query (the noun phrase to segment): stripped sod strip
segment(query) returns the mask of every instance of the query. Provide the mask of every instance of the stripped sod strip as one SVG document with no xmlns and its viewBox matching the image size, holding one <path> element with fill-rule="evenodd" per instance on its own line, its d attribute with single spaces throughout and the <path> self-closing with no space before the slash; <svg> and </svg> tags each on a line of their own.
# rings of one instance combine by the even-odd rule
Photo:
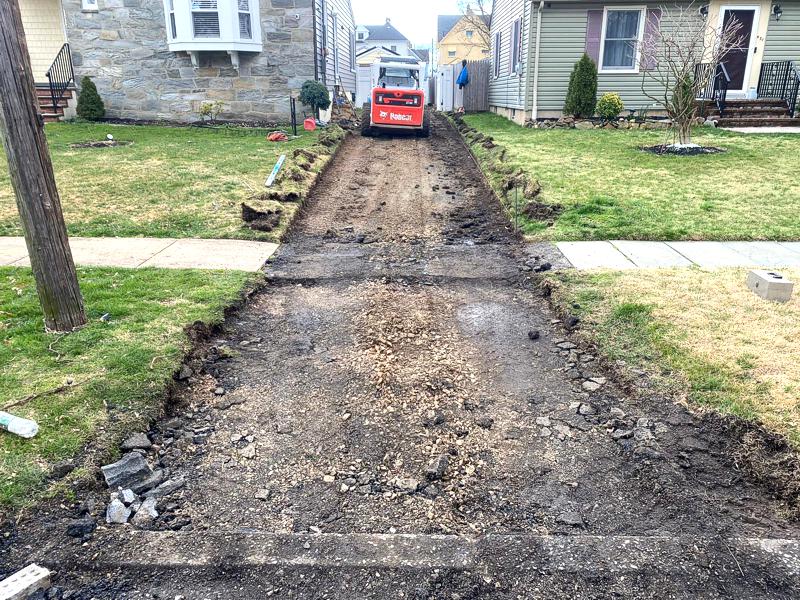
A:
<svg viewBox="0 0 800 600">
<path fill-rule="evenodd" d="M 31 270 L 19 268 L 0 268 L 0 406 L 12 413 L 39 422 L 39 434 L 28 441 L 0 431 L 0 512 L 35 500 L 49 474 L 67 469 L 60 461 L 77 459 L 78 474 L 85 452 L 103 455 L 112 451 L 127 433 L 146 427 L 150 420 L 162 412 L 167 386 L 190 346 L 186 328 L 197 321 L 211 324 L 222 320 L 225 307 L 236 301 L 255 276 L 244 273 L 166 270 L 78 269 L 90 324 L 69 335 L 45 333 Z"/>
<path fill-rule="evenodd" d="M 703 271 L 696 269 L 664 269 L 651 271 L 592 273 L 565 272 L 549 277 L 555 302 L 570 312 L 578 312 L 583 322 L 582 329 L 609 359 L 625 361 L 629 366 L 652 372 L 657 382 L 694 405 L 733 415 L 762 424 L 768 429 L 786 435 L 796 448 L 800 448 L 800 299 L 797 294 L 786 304 L 764 301 L 745 286 L 747 271 L 742 269 Z M 793 281 L 800 281 L 800 270 L 781 271 Z"/>
<path fill-rule="evenodd" d="M 311 132 L 299 131 L 299 137 L 286 142 L 270 142 L 265 138 L 269 130 L 241 128 L 216 128 L 54 123 L 45 127 L 69 235 L 99 237 L 157 237 L 232 238 L 277 241 L 298 208 L 297 199 L 305 194 L 343 136 L 342 130 L 337 127 Z M 4 169 L 0 175 L 0 236 L 22 235 L 8 173 Z M 288 156 L 273 188 L 265 189 L 265 181 L 281 153 Z M 256 211 L 251 222 L 243 221 L 242 202 Z M 115 146 L 105 144 L 107 134 L 113 134 Z M 104 142 L 99 145 L 84 147 L 89 142 Z"/>
<path fill-rule="evenodd" d="M 624 239 L 647 240 L 800 240 L 800 187 L 796 183 L 797 159 L 800 154 L 800 136 L 788 134 L 751 135 L 704 128 L 695 129 L 694 141 L 702 145 L 724 148 L 727 152 L 696 156 L 658 156 L 639 149 L 669 141 L 671 134 L 664 130 L 552 129 L 527 129 L 497 115 L 485 113 L 464 116 L 464 122 L 492 140 L 493 149 L 478 143 L 470 143 L 495 191 L 505 199 L 506 207 L 513 212 L 513 194 L 507 192 L 508 179 L 521 172 L 529 179 L 528 194 L 520 190 L 521 207 L 520 226 L 530 239 L 559 241 Z"/>
</svg>

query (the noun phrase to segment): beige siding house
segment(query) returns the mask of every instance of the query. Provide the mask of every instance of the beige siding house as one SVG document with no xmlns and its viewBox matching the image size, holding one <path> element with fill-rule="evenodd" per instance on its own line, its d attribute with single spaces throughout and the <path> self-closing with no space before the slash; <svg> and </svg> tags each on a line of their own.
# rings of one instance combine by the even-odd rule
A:
<svg viewBox="0 0 800 600">
<path fill-rule="evenodd" d="M 489 103 L 492 110 L 521 123 L 528 119 L 559 117 L 562 113 L 570 75 L 574 65 L 585 52 L 598 64 L 598 93 L 615 92 L 620 94 L 627 110 L 653 109 L 653 102 L 642 90 L 643 82 L 653 92 L 653 81 L 645 80 L 637 56 L 624 48 L 635 48 L 653 28 L 666 27 L 661 21 L 662 8 L 677 6 L 673 3 L 638 2 L 621 0 L 617 2 L 549 0 L 494 0 L 491 30 L 493 70 Z M 745 45 L 737 59 L 726 63 L 731 81 L 727 96 L 731 100 L 766 98 L 794 103 L 796 99 L 778 98 L 784 89 L 797 89 L 790 86 L 772 86 L 772 79 L 785 72 L 787 79 L 800 75 L 800 0 L 713 0 L 707 4 L 682 4 L 697 11 L 697 17 L 717 26 L 732 15 L 747 25 Z"/>
</svg>

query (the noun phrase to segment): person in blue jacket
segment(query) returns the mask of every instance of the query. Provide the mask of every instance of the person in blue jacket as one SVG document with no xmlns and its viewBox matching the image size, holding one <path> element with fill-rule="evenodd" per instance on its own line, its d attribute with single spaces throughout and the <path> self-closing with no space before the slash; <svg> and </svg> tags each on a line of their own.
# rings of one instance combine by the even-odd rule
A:
<svg viewBox="0 0 800 600">
<path fill-rule="evenodd" d="M 459 89 L 463 89 L 469 82 L 469 75 L 467 67 L 467 62 L 465 58 L 462 62 L 462 69 L 458 77 L 456 82 L 459 88 Z"/>
</svg>

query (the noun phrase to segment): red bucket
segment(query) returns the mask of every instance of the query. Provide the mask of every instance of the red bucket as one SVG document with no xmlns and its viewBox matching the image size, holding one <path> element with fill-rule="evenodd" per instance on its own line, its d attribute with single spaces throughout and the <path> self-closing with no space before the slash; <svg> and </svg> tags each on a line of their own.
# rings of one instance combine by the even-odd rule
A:
<svg viewBox="0 0 800 600">
<path fill-rule="evenodd" d="M 303 126 L 306 131 L 313 131 L 317 128 L 315 120 L 312 118 L 306 118 L 303 123 Z"/>
</svg>

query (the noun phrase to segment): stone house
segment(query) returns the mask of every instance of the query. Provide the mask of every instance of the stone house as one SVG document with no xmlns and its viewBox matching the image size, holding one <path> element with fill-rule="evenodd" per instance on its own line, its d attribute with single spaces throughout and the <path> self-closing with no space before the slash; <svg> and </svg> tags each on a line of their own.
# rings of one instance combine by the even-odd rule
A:
<svg viewBox="0 0 800 600">
<path fill-rule="evenodd" d="M 356 84 L 355 49 L 355 25 L 350 0 L 19 0 L 28 46 L 43 112 L 48 117 L 61 116 L 71 102 L 53 97 L 80 84 L 83 75 L 92 77 L 105 104 L 108 117 L 139 119 L 197 120 L 201 104 L 218 101 L 222 103 L 221 119 L 255 121 L 287 121 L 291 97 L 308 80 L 322 81 L 333 93 L 337 88 L 354 97 Z"/>
<path fill-rule="evenodd" d="M 619 93 L 627 110 L 654 110 L 653 101 L 645 91 L 661 94 L 654 81 L 644 77 L 646 70 L 656 68 L 641 58 L 641 45 L 669 25 L 662 18 L 663 10 L 684 7 L 704 26 L 719 29 L 732 18 L 742 24 L 741 47 L 731 51 L 703 100 L 717 102 L 721 125 L 797 125 L 798 91 L 800 87 L 800 0 L 711 0 L 703 3 L 618 0 L 611 2 L 600 0 L 494 0 L 491 25 L 492 73 L 489 90 L 489 109 L 521 123 L 528 119 L 558 117 L 562 114 L 571 72 L 575 64 L 585 52 L 598 66 L 598 96 L 608 92 Z"/>
</svg>

